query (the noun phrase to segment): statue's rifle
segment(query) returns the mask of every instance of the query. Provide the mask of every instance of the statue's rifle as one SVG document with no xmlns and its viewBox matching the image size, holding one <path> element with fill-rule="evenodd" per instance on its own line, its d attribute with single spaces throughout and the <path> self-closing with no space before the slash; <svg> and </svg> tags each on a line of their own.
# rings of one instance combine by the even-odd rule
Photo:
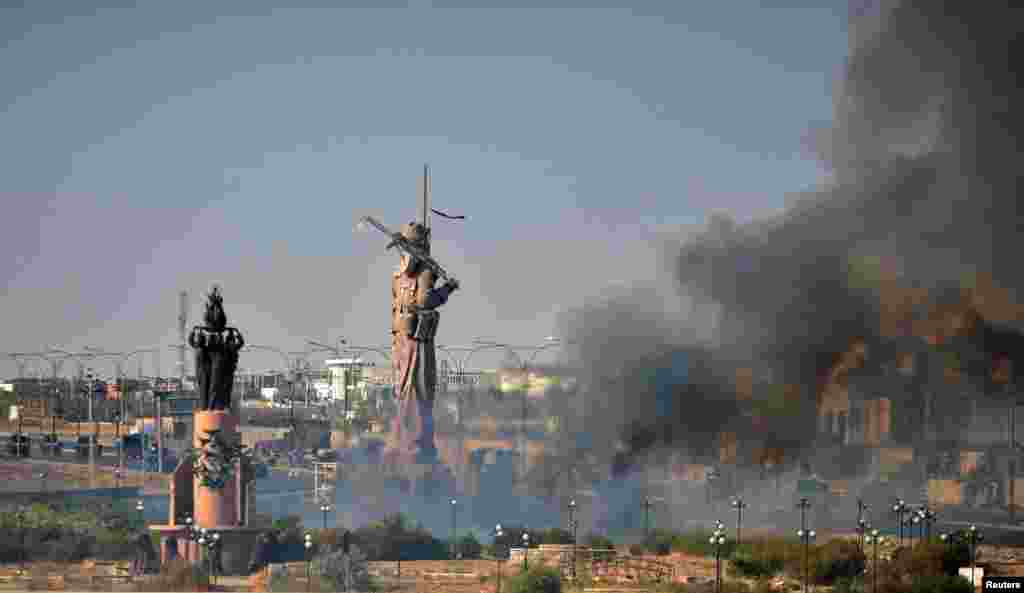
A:
<svg viewBox="0 0 1024 593">
<path fill-rule="evenodd" d="M 417 245 L 400 234 L 392 231 L 371 216 L 366 216 L 361 219 L 364 223 L 371 225 L 389 237 L 392 241 L 387 245 L 387 249 L 397 248 L 404 252 L 408 255 L 420 261 L 433 272 L 438 278 L 446 281 L 454 279 L 445 271 L 441 265 L 422 249 Z"/>
</svg>

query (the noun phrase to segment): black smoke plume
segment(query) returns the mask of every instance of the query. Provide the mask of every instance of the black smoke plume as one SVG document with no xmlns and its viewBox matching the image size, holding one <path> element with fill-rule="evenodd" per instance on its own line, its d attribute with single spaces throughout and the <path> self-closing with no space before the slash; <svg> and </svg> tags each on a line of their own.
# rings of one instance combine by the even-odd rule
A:
<svg viewBox="0 0 1024 593">
<path fill-rule="evenodd" d="M 876 292 L 850 283 L 851 262 L 862 256 L 889 258 L 899 263 L 901 282 L 935 296 L 961 292 L 964 277 L 986 275 L 1016 303 L 1024 288 L 1019 259 L 1024 251 L 1020 190 L 1021 82 L 1013 55 L 1021 55 L 1023 13 L 1008 2 L 911 1 L 864 3 L 851 13 L 851 53 L 836 95 L 834 125 L 815 134 L 814 149 L 832 173 L 828 183 L 816 191 L 801 193 L 783 216 L 740 226 L 721 219 L 682 248 L 673 271 L 683 297 L 720 306 L 715 339 L 709 346 L 675 330 L 706 321 L 697 314 L 688 319 L 667 319 L 646 295 L 616 296 L 603 305 L 587 307 L 566 317 L 565 334 L 580 343 L 575 354 L 585 372 L 586 410 L 592 429 L 623 437 L 622 449 L 635 454 L 665 445 L 698 451 L 711 450 L 722 427 L 743 427 L 735 401 L 734 369 L 745 366 L 771 371 L 772 381 L 799 385 L 798 415 L 806 421 L 822 374 L 856 336 L 878 337 L 880 306 Z M 690 378 L 674 390 L 675 406 L 667 416 L 656 404 L 663 386 L 648 380 L 669 350 L 689 353 Z M 985 348 L 1021 352 L 1012 317 L 985 321 Z M 794 425 L 776 445 L 798 453 L 814 435 L 813 424 Z"/>
</svg>

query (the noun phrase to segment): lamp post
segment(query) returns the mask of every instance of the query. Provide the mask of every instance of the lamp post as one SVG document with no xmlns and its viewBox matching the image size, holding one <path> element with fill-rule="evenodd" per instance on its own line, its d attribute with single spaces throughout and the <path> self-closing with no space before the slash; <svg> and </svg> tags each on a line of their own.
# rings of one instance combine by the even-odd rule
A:
<svg viewBox="0 0 1024 593">
<path fill-rule="evenodd" d="M 311 591 L 311 572 L 312 550 L 313 545 L 311 533 L 306 533 L 304 537 L 304 545 L 306 553 L 306 559 L 307 569 L 306 573 L 307 583 L 307 592 Z"/>
<path fill-rule="evenodd" d="M 24 525 L 26 517 L 25 516 L 25 507 L 22 505 L 18 505 L 18 510 L 16 515 L 19 527 L 20 547 L 18 556 L 20 561 L 19 571 L 23 574 L 24 572 L 24 566 L 26 553 L 25 540 L 25 532 Z"/>
<path fill-rule="evenodd" d="M 975 525 L 971 525 L 966 534 L 966 541 L 970 544 L 971 552 L 971 577 L 972 589 L 975 585 L 976 562 L 977 554 L 977 545 L 984 539 L 982 534 L 977 529 Z"/>
<path fill-rule="evenodd" d="M 216 579 L 219 561 L 217 557 L 219 549 L 220 539 L 220 533 L 212 532 L 207 535 L 208 562 L 210 579 L 211 578 L 212 584 L 216 584 Z"/>
<path fill-rule="evenodd" d="M 576 583 L 577 573 L 577 538 L 578 522 L 576 515 L 577 505 L 575 499 L 571 499 L 568 504 L 569 514 L 569 526 L 572 538 L 572 562 L 570 571 L 571 579 Z"/>
<path fill-rule="evenodd" d="M 524 545 L 524 565 L 523 563 L 524 572 L 528 572 L 528 565 L 529 543 L 530 537 L 528 532 L 524 532 L 522 536 L 522 540 Z"/>
<path fill-rule="evenodd" d="M 804 550 L 804 563 L 803 570 L 804 574 L 803 587 L 803 591 L 806 593 L 808 589 L 809 573 L 809 547 L 810 541 L 816 537 L 816 532 L 813 530 L 799 529 L 797 534 L 803 544 Z"/>
<path fill-rule="evenodd" d="M 902 545 L 903 541 L 903 526 L 902 524 L 904 515 L 908 510 L 904 500 L 900 498 L 892 507 L 892 512 L 897 516 L 897 524 L 898 534 L 897 532 L 898 545 Z"/>
<path fill-rule="evenodd" d="M 870 509 L 870 505 L 865 504 L 862 499 L 858 497 L 857 502 L 857 517 L 858 531 L 860 538 L 861 547 L 863 548 L 865 534 L 864 527 L 867 523 L 867 520 L 865 516 Z"/>
<path fill-rule="evenodd" d="M 923 510 L 922 517 L 923 524 L 925 531 L 925 539 L 930 541 L 932 525 L 937 521 L 937 515 L 933 510 L 926 506 Z"/>
<path fill-rule="evenodd" d="M 44 496 L 45 496 L 47 489 L 47 485 L 46 481 L 49 473 L 44 471 L 36 474 L 36 478 L 40 480 L 41 484 L 41 490 Z"/>
<path fill-rule="evenodd" d="M 721 593 L 721 587 L 722 583 L 721 576 L 721 564 L 722 548 L 726 542 L 724 529 L 716 529 L 709 539 L 709 543 L 715 548 L 715 593 Z"/>
<path fill-rule="evenodd" d="M 145 509 L 143 499 L 138 499 L 136 506 L 136 510 L 138 514 L 138 518 L 141 526 L 145 528 L 144 513 Z"/>
<path fill-rule="evenodd" d="M 189 541 L 186 547 L 186 561 L 192 561 L 192 543 L 196 541 L 197 536 L 192 517 L 190 515 L 186 515 L 184 521 L 186 528 L 186 537 Z"/>
<path fill-rule="evenodd" d="M 453 498 L 450 500 L 450 504 L 452 511 L 452 530 L 451 535 L 452 543 L 451 547 L 450 558 L 456 559 L 458 555 L 457 528 L 457 500 Z"/>
<path fill-rule="evenodd" d="M 332 506 L 327 503 L 323 503 L 320 508 L 323 518 L 323 529 L 326 530 L 327 528 L 327 517 L 328 513 L 332 510 Z"/>
<path fill-rule="evenodd" d="M 872 577 L 873 579 L 872 592 L 877 593 L 877 584 L 879 567 L 878 566 L 878 545 L 885 539 L 880 536 L 878 530 L 874 528 L 865 539 L 865 542 L 869 545 L 873 545 L 873 554 Z"/>
<path fill-rule="evenodd" d="M 913 537 L 913 528 L 915 525 L 918 529 L 917 535 L 919 540 L 923 538 L 923 530 L 924 526 L 922 522 L 923 517 L 920 511 L 913 513 L 912 520 L 911 540 Z"/>
<path fill-rule="evenodd" d="M 743 510 L 747 505 L 741 497 L 738 497 L 732 501 L 731 505 L 736 509 L 737 512 L 736 543 L 738 547 L 741 543 L 742 516 Z"/>
<path fill-rule="evenodd" d="M 498 540 L 503 537 L 504 533 L 501 525 L 499 523 L 495 528 L 495 554 L 496 564 L 497 582 L 496 593 L 501 593 L 501 584 L 502 574 L 501 557 Z"/>
<path fill-rule="evenodd" d="M 652 506 L 652 502 L 650 497 L 645 497 L 642 503 L 642 507 L 644 512 L 644 546 L 647 547 L 650 543 L 650 529 L 649 518 L 650 510 Z"/>
<path fill-rule="evenodd" d="M 859 547 L 863 550 L 865 542 L 865 538 L 869 527 L 867 521 L 862 518 L 858 519 L 858 523 L 856 529 L 858 535 L 859 543 Z"/>
<path fill-rule="evenodd" d="M 197 541 L 200 557 L 198 560 L 202 563 L 206 561 L 203 555 L 208 556 L 208 551 L 206 551 L 207 541 L 205 531 L 205 527 L 199 531 Z"/>
</svg>

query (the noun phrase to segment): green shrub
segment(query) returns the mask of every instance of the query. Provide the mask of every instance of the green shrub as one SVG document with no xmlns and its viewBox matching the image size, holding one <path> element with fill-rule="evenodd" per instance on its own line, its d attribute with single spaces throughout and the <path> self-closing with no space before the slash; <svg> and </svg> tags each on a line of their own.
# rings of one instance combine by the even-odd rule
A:
<svg viewBox="0 0 1024 593">
<path fill-rule="evenodd" d="M 553 568 L 538 566 L 532 567 L 528 572 L 518 574 L 508 579 L 507 587 L 502 588 L 509 593 L 561 593 L 561 577 L 559 571 Z"/>
<path fill-rule="evenodd" d="M 742 550 L 736 553 L 731 560 L 732 573 L 737 576 L 748 578 L 759 578 L 770 577 L 782 572 L 784 565 L 784 559 L 778 556 L 764 555 L 756 558 L 750 551 Z"/>
<path fill-rule="evenodd" d="M 644 545 L 648 553 L 655 554 L 659 556 L 665 556 L 670 554 L 672 550 L 672 542 L 674 537 L 673 533 L 666 530 L 654 530 L 646 539 Z"/>
<path fill-rule="evenodd" d="M 821 546 L 816 546 L 813 567 L 813 575 L 816 583 L 830 585 L 840 578 L 851 579 L 863 574 L 866 566 L 866 558 L 857 543 L 844 540 L 832 540 Z"/>
<path fill-rule="evenodd" d="M 941 575 L 924 577 L 915 580 L 910 589 L 911 593 L 973 593 L 970 581 L 960 576 Z"/>
<path fill-rule="evenodd" d="M 960 566 L 970 565 L 970 554 L 967 546 L 949 548 L 941 544 L 929 543 L 919 543 L 911 548 L 907 547 L 899 548 L 893 555 L 892 560 L 886 563 L 881 563 L 880 576 L 884 576 L 884 581 L 894 583 L 898 582 L 909 583 L 910 575 L 921 575 L 929 577 L 941 575 L 956 576 Z"/>
<path fill-rule="evenodd" d="M 591 533 L 583 538 L 583 544 L 594 549 L 613 549 L 614 547 L 613 541 L 602 535 Z"/>
</svg>

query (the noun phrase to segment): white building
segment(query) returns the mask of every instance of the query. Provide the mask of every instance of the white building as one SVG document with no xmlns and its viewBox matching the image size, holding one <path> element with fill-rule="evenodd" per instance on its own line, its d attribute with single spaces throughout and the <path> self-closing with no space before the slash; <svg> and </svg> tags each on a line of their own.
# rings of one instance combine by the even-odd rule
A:
<svg viewBox="0 0 1024 593">
<path fill-rule="evenodd" d="M 375 365 L 358 358 L 346 358 L 342 359 L 330 359 L 325 362 L 329 372 L 329 385 L 331 397 L 336 401 L 343 402 L 348 399 L 350 407 L 360 400 L 365 400 L 367 396 L 367 383 L 364 376 L 367 370 Z"/>
</svg>

